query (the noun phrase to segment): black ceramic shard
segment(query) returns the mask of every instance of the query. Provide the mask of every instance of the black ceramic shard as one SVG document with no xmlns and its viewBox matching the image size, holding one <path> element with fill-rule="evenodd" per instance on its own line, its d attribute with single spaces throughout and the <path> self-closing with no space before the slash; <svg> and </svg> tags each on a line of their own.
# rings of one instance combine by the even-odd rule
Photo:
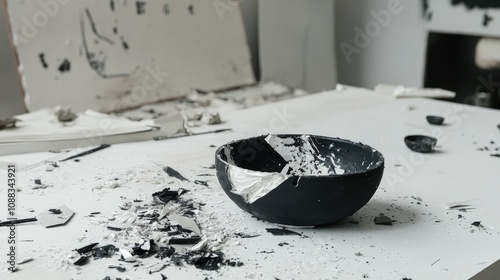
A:
<svg viewBox="0 0 500 280">
<path fill-rule="evenodd" d="M 266 231 L 270 233 L 275 236 L 279 236 L 296 235 L 300 236 L 303 234 L 297 233 L 297 232 L 282 228 L 266 228 Z"/>
<path fill-rule="evenodd" d="M 208 187 L 208 183 L 207 181 L 199 180 L 195 180 L 195 184 L 206 186 Z"/>
<path fill-rule="evenodd" d="M 94 259 L 106 258 L 110 258 L 114 253 L 118 251 L 118 249 L 113 245 L 109 244 L 95 249 L 94 248 L 92 256 L 93 254 Z"/>
<path fill-rule="evenodd" d="M 153 193 L 152 195 L 154 200 L 159 203 L 167 203 L 178 198 L 178 196 L 186 192 L 186 190 L 182 189 L 180 189 L 176 191 L 172 191 L 168 188 L 166 188 L 162 190 L 163 191 Z"/>
<path fill-rule="evenodd" d="M 169 176 L 174 177 L 182 181 L 188 181 L 189 183 L 189 180 L 187 179 L 179 173 L 179 172 L 168 166 L 167 166 L 163 169 Z"/>
<path fill-rule="evenodd" d="M 436 116 L 428 115 L 430 116 L 426 116 L 426 118 L 429 124 L 436 125 L 442 125 L 444 121 L 444 118 L 440 116 Z"/>
<path fill-rule="evenodd" d="M 220 147 L 216 152 L 215 157 L 217 178 L 227 196 L 242 209 L 259 219 L 282 225 L 305 226 L 316 226 L 330 224 L 352 215 L 367 203 L 375 193 L 381 181 L 384 169 L 384 159 L 381 153 L 366 145 L 342 139 L 330 137 L 307 135 L 316 148 L 318 155 L 323 158 L 327 157 L 346 173 L 342 174 L 304 175 L 281 174 L 288 162 L 265 141 L 267 135 L 230 142 Z M 247 177 L 243 176 L 236 179 L 230 175 L 231 171 L 243 170 L 247 172 L 255 171 L 265 176 L 269 173 L 279 179 L 280 174 L 284 175 L 283 180 L 271 186 L 270 190 L 251 202 L 243 196 L 234 192 L 233 186 L 239 186 Z M 273 135 L 273 136 L 298 142 L 305 135 Z M 249 175 L 248 183 L 255 182 L 255 178 Z"/>
<path fill-rule="evenodd" d="M 177 254 L 175 254 L 170 258 L 170 262 L 177 266 L 181 266 L 182 264 L 183 259 L 184 261 L 184 256 Z"/>
<path fill-rule="evenodd" d="M 82 247 L 78 249 L 76 249 L 77 252 L 81 254 L 84 254 L 93 250 L 93 248 L 99 244 L 100 243 L 93 243 L 91 244 L 90 244 L 86 246 Z"/>
<path fill-rule="evenodd" d="M 193 264 L 198 269 L 211 271 L 218 270 L 219 268 L 220 263 L 222 263 L 223 259 L 223 254 L 214 252 L 215 253 L 208 253 L 203 256 L 200 257 L 195 259 Z"/>
<path fill-rule="evenodd" d="M 392 219 L 384 215 L 380 215 L 374 219 L 374 223 L 377 225 L 392 225 L 393 221 Z"/>
<path fill-rule="evenodd" d="M 411 135 L 404 138 L 405 143 L 407 147 L 411 150 L 415 152 L 424 153 L 432 153 L 437 143 L 437 139 L 433 137 L 421 135 Z"/>
<path fill-rule="evenodd" d="M 195 244 L 202 240 L 201 239 L 200 237 L 189 237 L 185 238 L 179 237 L 175 237 L 169 240 L 169 244 Z"/>
<path fill-rule="evenodd" d="M 87 256 L 81 256 L 78 260 L 74 262 L 74 265 L 78 266 L 82 266 L 88 263 L 89 257 Z"/>
<path fill-rule="evenodd" d="M 477 222 L 474 222 L 470 225 L 478 227 L 482 227 L 482 225 L 480 221 L 475 221 Z"/>
<path fill-rule="evenodd" d="M 115 265 L 109 265 L 108 268 L 112 269 L 116 269 L 120 272 L 125 272 L 126 270 L 126 268 L 121 266 Z"/>
<path fill-rule="evenodd" d="M 132 254 L 133 256 L 137 256 L 141 258 L 145 258 L 157 253 L 158 249 L 158 247 L 153 240 L 148 240 L 150 241 L 147 241 L 142 244 L 136 244 L 137 246 L 132 247 Z"/>
<path fill-rule="evenodd" d="M 172 256 L 175 252 L 175 248 L 171 246 L 166 246 L 168 247 L 160 247 L 159 253 L 156 256 L 156 258 L 160 258 L 162 261 L 164 258 L 168 258 Z"/>
</svg>

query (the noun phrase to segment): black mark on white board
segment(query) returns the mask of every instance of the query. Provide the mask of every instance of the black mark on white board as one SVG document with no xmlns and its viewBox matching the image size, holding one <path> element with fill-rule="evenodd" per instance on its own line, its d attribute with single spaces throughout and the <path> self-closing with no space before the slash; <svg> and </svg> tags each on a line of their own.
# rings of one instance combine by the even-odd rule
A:
<svg viewBox="0 0 500 280">
<path fill-rule="evenodd" d="M 122 41 L 122 45 L 125 50 L 128 50 L 129 49 L 129 45 L 122 37 L 121 39 Z"/>
<path fill-rule="evenodd" d="M 86 9 L 85 11 L 88 19 L 90 23 L 91 27 L 92 30 L 95 36 L 101 40 L 106 42 L 110 44 L 110 45 L 114 45 L 114 42 L 110 39 L 100 34 L 97 30 L 96 25 L 90 12 L 89 9 Z"/>
<path fill-rule="evenodd" d="M 493 17 L 489 16 L 486 12 L 483 17 L 483 26 L 486 27 L 488 26 L 491 21 L 493 21 Z"/>
<path fill-rule="evenodd" d="M 85 16 L 82 16 L 80 20 L 82 41 L 83 43 L 83 48 L 85 55 L 90 67 L 102 78 L 107 79 L 120 78 L 127 77 L 136 73 L 139 67 L 138 65 L 135 69 L 128 73 L 117 73 L 109 74 L 105 72 L 106 68 L 106 63 L 108 60 L 108 56 L 109 54 L 102 51 L 95 51 L 90 49 L 88 42 L 91 38 L 86 37 L 89 36 L 86 31 L 88 25 L 90 25 L 93 35 L 102 41 L 114 46 L 114 42 L 103 36 L 98 33 L 96 25 L 89 10 L 87 8 L 85 11 Z"/>
<path fill-rule="evenodd" d="M 136 1 L 136 6 L 137 14 L 140 15 L 144 14 L 145 12 L 145 7 L 146 3 L 142 1 Z"/>
<path fill-rule="evenodd" d="M 62 63 L 61 64 L 58 69 L 59 71 L 59 72 L 63 73 L 68 72 L 71 70 L 71 64 L 69 60 L 68 59 L 64 59 Z"/>
<path fill-rule="evenodd" d="M 44 53 L 40 53 L 39 56 L 39 58 L 43 67 L 43 68 L 47 69 L 48 68 L 48 64 L 47 64 L 45 59 L 45 55 Z"/>
</svg>

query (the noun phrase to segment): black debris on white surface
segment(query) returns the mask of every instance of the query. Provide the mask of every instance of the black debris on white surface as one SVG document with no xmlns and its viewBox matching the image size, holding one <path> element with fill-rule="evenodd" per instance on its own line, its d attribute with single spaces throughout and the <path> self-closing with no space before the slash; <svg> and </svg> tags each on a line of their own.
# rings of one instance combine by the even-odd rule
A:
<svg viewBox="0 0 500 280">
<path fill-rule="evenodd" d="M 393 225 L 393 221 L 392 219 L 388 217 L 383 214 L 378 215 L 380 216 L 375 217 L 374 222 L 377 225 L 387 225 L 391 226 Z"/>
<path fill-rule="evenodd" d="M 302 234 L 294 231 L 283 228 L 266 228 L 266 231 L 270 233 L 275 236 L 282 236 L 293 235 L 302 236 Z"/>
<path fill-rule="evenodd" d="M 182 181 L 188 181 L 189 183 L 189 180 L 187 179 L 179 173 L 179 172 L 172 168 L 168 166 L 165 166 L 163 170 L 170 176 L 178 179 Z"/>
</svg>

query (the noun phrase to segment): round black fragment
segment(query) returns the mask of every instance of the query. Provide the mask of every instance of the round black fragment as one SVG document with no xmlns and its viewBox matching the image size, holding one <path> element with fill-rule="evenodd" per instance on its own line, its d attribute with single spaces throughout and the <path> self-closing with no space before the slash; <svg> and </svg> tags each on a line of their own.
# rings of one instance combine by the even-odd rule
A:
<svg viewBox="0 0 500 280">
<path fill-rule="evenodd" d="M 421 153 L 429 153 L 433 152 L 435 147 L 437 143 L 437 139 L 433 137 L 421 135 L 411 135 L 404 138 L 405 143 L 408 148 L 413 151 Z"/>
<path fill-rule="evenodd" d="M 429 124 L 436 125 L 442 125 L 444 121 L 444 118 L 440 116 L 436 116 L 431 115 L 427 116 L 426 117 L 426 118 Z"/>
</svg>

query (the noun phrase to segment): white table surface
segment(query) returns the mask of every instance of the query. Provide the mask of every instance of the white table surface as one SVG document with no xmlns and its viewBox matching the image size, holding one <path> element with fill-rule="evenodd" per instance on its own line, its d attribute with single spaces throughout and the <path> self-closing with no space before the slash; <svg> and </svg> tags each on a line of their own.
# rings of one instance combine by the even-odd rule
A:
<svg viewBox="0 0 500 280">
<path fill-rule="evenodd" d="M 18 240 L 34 240 L 18 244 L 18 260 L 32 256 L 34 261 L 20 266 L 20 271 L 13 274 L 6 272 L 7 229 L 0 228 L 0 279 L 102 279 L 106 276 L 134 279 L 162 279 L 159 273 L 148 275 L 146 269 L 129 267 L 125 274 L 107 268 L 108 263 L 117 263 L 117 258 L 96 260 L 80 268 L 65 263 L 71 250 L 95 242 L 105 245 L 111 243 L 103 238 L 111 233 L 104 226 L 89 223 L 88 213 L 98 211 L 108 215 L 117 210 L 123 198 L 149 200 L 152 193 L 167 187 L 183 187 L 192 190 L 185 196 L 206 204 L 199 216 L 198 223 L 208 238 L 233 232 L 259 233 L 259 237 L 247 239 L 227 238 L 222 247 L 226 256 L 244 261 L 243 267 L 223 267 L 217 272 L 202 271 L 190 266 L 168 266 L 161 273 L 171 279 L 337 279 L 391 279 L 467 279 L 500 258 L 500 158 L 489 156 L 500 151 L 477 151 L 478 146 L 500 147 L 500 111 L 485 109 L 426 99 L 406 99 L 398 100 L 363 89 L 349 88 L 343 91 L 331 91 L 234 112 L 226 112 L 222 117 L 226 122 L 210 129 L 230 127 L 234 131 L 159 141 L 120 144 L 81 159 L 79 163 L 67 162 L 52 172 L 46 172 L 43 166 L 18 174 L 20 187 L 18 213 L 20 217 L 34 216 L 26 210 L 31 207 L 36 213 L 65 204 L 77 213 L 66 226 L 47 229 L 36 223 L 18 226 Z M 202 168 L 214 163 L 214 148 L 232 140 L 269 133 L 303 133 L 333 136 L 362 142 L 376 148 L 385 156 L 386 166 L 383 180 L 372 200 L 352 217 L 360 224 L 342 221 L 330 226 L 314 229 L 295 229 L 310 238 L 294 236 L 274 236 L 264 230 L 275 225 L 257 220 L 241 210 L 225 196 L 215 176 L 206 178 L 210 184 L 208 188 L 190 183 L 181 183 L 162 172 L 162 166 L 171 166 L 190 179 L 199 179 L 195 174 L 216 172 Z M 438 152 L 426 155 L 413 153 L 404 145 L 403 137 L 412 134 L 439 135 Z M 14 156 L 0 157 L 0 162 L 15 162 L 22 167 L 55 156 L 49 152 Z M 447 209 L 446 203 L 468 200 L 475 209 L 464 212 Z M 93 189 L 115 178 L 130 178 L 129 182 L 116 189 Z M 446 116 L 445 126 L 430 126 L 424 118 L 429 114 Z M 374 225 L 373 220 L 381 212 L 397 221 L 391 226 Z M 6 186 L 0 188 L 0 217 L 4 218 L 6 211 Z M 55 186 L 43 190 L 30 189 L 35 177 Z M 470 224 L 479 220 L 485 227 L 480 229 Z M 0 182 L 6 182 L 5 171 L 1 170 Z M 405 110 L 410 104 L 415 110 Z M 413 197 L 421 198 L 421 205 Z M 290 245 L 279 246 L 282 241 Z"/>
</svg>

